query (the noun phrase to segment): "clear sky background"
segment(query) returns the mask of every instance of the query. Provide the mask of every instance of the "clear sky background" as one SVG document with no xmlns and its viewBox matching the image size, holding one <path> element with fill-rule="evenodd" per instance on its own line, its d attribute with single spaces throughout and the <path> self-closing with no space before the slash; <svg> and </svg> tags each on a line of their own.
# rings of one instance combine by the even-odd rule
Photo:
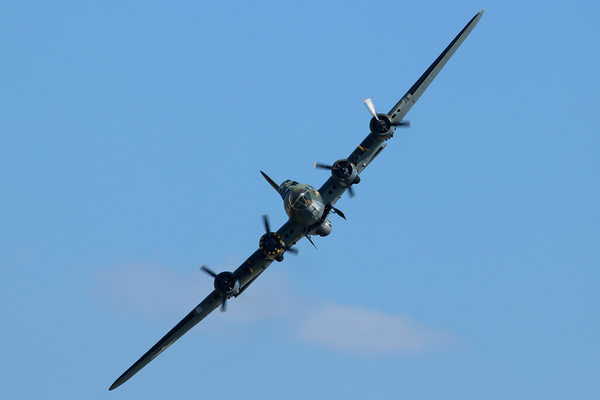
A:
<svg viewBox="0 0 600 400">
<path fill-rule="evenodd" d="M 0 398 L 5 399 L 223 399 L 598 399 L 600 388 L 600 184 L 599 85 L 600 4 L 592 1 L 308 1 L 297 2 L 195 1 L 10 1 L 0 4 Z M 367 134 L 370 116 L 361 101 L 370 96 L 381 113 L 391 108 L 470 19 L 484 7 L 485 16 L 407 116 L 414 126 L 397 134 L 363 174 L 354 200 L 345 196 L 337 204 L 349 221 L 332 216 L 334 230 L 328 238 L 315 238 L 318 251 L 305 240 L 297 243 L 301 253 L 274 264 L 240 297 L 231 301 L 225 314 L 216 311 L 115 392 L 107 387 L 210 292 L 213 280 L 197 270 L 203 263 L 218 271 L 235 269 L 258 247 L 264 213 L 277 228 L 287 220 L 280 198 L 258 173 L 261 169 L 279 182 L 290 179 L 321 186 L 329 172 L 312 168 L 314 161 L 329 163 L 348 156 Z"/>
</svg>

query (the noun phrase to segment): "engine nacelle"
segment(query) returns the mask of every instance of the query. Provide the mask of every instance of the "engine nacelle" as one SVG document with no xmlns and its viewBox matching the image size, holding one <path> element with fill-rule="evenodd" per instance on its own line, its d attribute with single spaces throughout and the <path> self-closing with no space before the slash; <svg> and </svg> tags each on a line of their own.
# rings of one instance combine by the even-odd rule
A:
<svg viewBox="0 0 600 400">
<path fill-rule="evenodd" d="M 268 232 L 261 237 L 259 243 L 259 248 L 262 252 L 265 258 L 274 259 L 285 249 L 285 244 L 283 240 L 279 234 L 275 232 Z"/>
<path fill-rule="evenodd" d="M 240 286 L 239 280 L 237 280 L 232 272 L 225 271 L 220 273 L 216 276 L 214 280 L 214 284 L 215 290 L 223 296 L 226 297 L 236 294 L 239 290 Z"/>
<path fill-rule="evenodd" d="M 389 139 L 393 135 L 395 128 L 392 124 L 391 120 L 387 114 L 377 114 L 378 120 L 374 116 L 370 122 L 370 131 L 380 139 L 385 140 Z"/>
<path fill-rule="evenodd" d="M 357 172 L 356 167 L 353 163 L 346 159 L 341 159 L 335 162 L 331 170 L 332 175 L 335 180 L 343 187 L 347 188 L 356 183 L 360 183 L 360 178 Z"/>
</svg>

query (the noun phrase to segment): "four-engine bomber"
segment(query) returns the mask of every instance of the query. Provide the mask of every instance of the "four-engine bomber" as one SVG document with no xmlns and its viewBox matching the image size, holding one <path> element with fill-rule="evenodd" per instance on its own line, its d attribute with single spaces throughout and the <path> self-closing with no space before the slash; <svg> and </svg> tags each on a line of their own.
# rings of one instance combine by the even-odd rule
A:
<svg viewBox="0 0 600 400">
<path fill-rule="evenodd" d="M 214 278 L 214 290 L 184 318 L 112 384 L 109 390 L 113 390 L 125 382 L 219 306 L 225 312 L 227 300 L 243 293 L 258 276 L 274 261 L 282 261 L 285 253 L 289 252 L 297 254 L 297 250 L 292 246 L 305 236 L 312 244 L 311 236 L 327 236 L 333 231 L 329 217 L 332 212 L 345 219 L 343 212 L 334 206 L 348 189 L 350 196 L 354 195 L 352 187 L 361 181 L 360 174 L 382 151 L 386 146 L 386 141 L 392 138 L 397 127 L 411 125 L 403 119 L 407 113 L 479 21 L 483 14 L 483 10 L 476 14 L 402 98 L 387 114 L 378 114 L 371 100 L 365 100 L 365 104 L 372 115 L 369 125 L 370 133 L 347 158 L 338 160 L 332 165 L 315 163 L 315 168 L 330 169 L 331 177 L 319 188 L 289 180 L 279 184 L 261 171 L 263 176 L 282 198 L 285 210 L 289 218 L 287 222 L 276 231 L 271 231 L 268 216 L 262 216 L 266 233 L 259 239 L 259 248 L 233 272 L 216 273 L 203 265 L 201 269 Z"/>
</svg>

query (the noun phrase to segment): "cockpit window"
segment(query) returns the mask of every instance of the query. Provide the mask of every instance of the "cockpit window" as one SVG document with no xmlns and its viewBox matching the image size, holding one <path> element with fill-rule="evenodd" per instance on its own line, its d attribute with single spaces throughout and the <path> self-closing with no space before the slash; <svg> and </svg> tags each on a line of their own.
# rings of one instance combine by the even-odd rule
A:
<svg viewBox="0 0 600 400">
<path fill-rule="evenodd" d="M 309 189 L 305 187 L 300 187 L 293 190 L 289 198 L 290 206 L 294 209 L 298 211 L 303 211 L 308 208 L 312 204 L 312 200 Z"/>
</svg>

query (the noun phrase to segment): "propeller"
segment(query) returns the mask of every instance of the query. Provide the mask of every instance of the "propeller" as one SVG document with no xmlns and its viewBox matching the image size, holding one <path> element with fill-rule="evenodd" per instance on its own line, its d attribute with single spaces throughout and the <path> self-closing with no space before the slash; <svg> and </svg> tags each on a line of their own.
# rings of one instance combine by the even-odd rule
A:
<svg viewBox="0 0 600 400">
<path fill-rule="evenodd" d="M 213 271 L 204 265 L 201 265 L 200 269 L 214 278 L 214 286 L 216 291 L 222 295 L 222 300 L 221 311 L 224 312 L 226 311 L 226 301 L 229 294 L 236 292 L 239 288 L 239 281 L 235 277 L 233 273 L 229 272 L 222 272 L 217 274 Z"/>
<path fill-rule="evenodd" d="M 346 178 L 348 175 L 343 165 L 341 164 L 337 164 L 339 165 L 335 167 L 328 164 L 318 163 L 320 162 L 315 162 L 314 166 L 315 170 L 317 168 L 339 171 L 342 175 L 346 175 Z M 346 189 L 348 189 L 350 198 L 354 198 L 355 197 L 355 193 L 351 185 Z"/>
<path fill-rule="evenodd" d="M 378 116 L 373 103 L 371 99 L 369 98 L 364 101 L 365 105 L 369 111 L 377 121 L 381 123 L 381 121 Z M 402 120 L 398 122 L 393 123 L 392 121 L 391 126 L 400 126 L 408 127 L 412 126 L 410 120 L 404 121 Z"/>
<path fill-rule="evenodd" d="M 266 233 L 261 239 L 260 243 L 262 249 L 266 252 L 278 252 L 278 248 L 283 248 L 284 251 L 288 251 L 295 255 L 299 253 L 298 249 L 291 247 L 286 247 L 280 235 L 275 232 L 271 232 L 270 227 L 268 214 L 267 216 L 266 214 L 262 216 L 265 229 Z"/>
</svg>

